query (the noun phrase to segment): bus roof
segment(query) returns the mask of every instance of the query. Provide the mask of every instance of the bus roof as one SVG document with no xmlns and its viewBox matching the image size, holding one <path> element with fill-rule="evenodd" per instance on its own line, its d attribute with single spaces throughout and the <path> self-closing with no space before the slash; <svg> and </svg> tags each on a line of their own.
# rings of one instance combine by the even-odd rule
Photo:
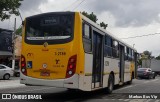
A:
<svg viewBox="0 0 160 102">
<path fill-rule="evenodd" d="M 96 23 L 95 23 L 88 18 L 84 16 L 84 15 L 80 13 L 80 14 L 82 18 L 83 19 L 87 22 L 89 23 L 101 31 L 108 34 L 110 36 L 120 42 L 121 45 L 124 45 L 132 49 L 137 52 L 137 50 L 130 45 L 126 43 L 117 37 L 115 36 L 111 33 L 101 27 Z"/>
</svg>

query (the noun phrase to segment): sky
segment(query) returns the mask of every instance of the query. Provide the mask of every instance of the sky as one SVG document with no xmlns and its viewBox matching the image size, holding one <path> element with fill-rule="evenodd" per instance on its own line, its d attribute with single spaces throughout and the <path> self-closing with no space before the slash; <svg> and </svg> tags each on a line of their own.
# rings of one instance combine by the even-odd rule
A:
<svg viewBox="0 0 160 102">
<path fill-rule="evenodd" d="M 121 38 L 126 38 L 134 36 L 138 36 L 150 34 L 160 33 L 160 0 L 115 0 L 117 1 L 109 0 L 24 0 L 19 10 L 21 13 L 23 19 L 29 16 L 47 12 L 66 11 L 85 11 L 89 13 L 93 12 L 93 13 L 97 15 L 98 21 L 98 23 L 103 21 L 104 22 L 108 24 L 108 26 L 106 30 L 108 31 L 130 45 L 135 47 L 139 53 L 141 53 L 146 50 L 151 51 L 153 56 L 157 56 L 160 55 L 160 34 L 149 36 L 140 37 L 127 39 L 123 39 Z M 0 28 L 11 29 L 13 29 L 14 21 L 15 16 L 13 14 L 10 19 L 11 20 L 6 20 L 2 22 L 0 22 Z M 16 17 L 17 19 L 17 28 L 21 25 L 21 21 L 20 17 Z"/>
</svg>

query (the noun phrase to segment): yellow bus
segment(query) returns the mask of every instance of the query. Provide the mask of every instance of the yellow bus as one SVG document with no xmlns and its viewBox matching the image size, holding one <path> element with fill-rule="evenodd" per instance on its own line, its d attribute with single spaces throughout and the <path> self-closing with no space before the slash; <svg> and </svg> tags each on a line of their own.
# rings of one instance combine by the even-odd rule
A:
<svg viewBox="0 0 160 102">
<path fill-rule="evenodd" d="M 136 54 L 136 49 L 135 49 L 114 36 L 109 32 L 100 27 L 99 25 L 93 22 L 78 12 L 53 12 L 49 13 L 46 13 L 33 16 L 27 17 L 23 23 L 22 44 L 21 67 L 20 83 L 28 85 L 39 85 L 48 86 L 61 87 L 71 89 L 77 89 L 85 91 L 91 91 L 103 88 L 106 88 L 109 93 L 111 93 L 113 89 L 114 85 L 121 85 L 126 82 L 131 83 L 135 76 L 137 55 Z"/>
</svg>

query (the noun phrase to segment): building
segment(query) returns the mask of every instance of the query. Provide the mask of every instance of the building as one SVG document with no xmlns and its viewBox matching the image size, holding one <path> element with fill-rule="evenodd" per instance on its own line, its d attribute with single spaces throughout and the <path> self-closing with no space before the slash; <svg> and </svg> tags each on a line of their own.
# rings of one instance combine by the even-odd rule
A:
<svg viewBox="0 0 160 102">
<path fill-rule="evenodd" d="M 15 41 L 15 55 L 16 59 L 19 59 L 21 55 L 21 51 L 22 41 L 22 37 L 18 35 L 17 34 Z"/>
<path fill-rule="evenodd" d="M 0 64 L 4 64 L 10 66 L 11 66 L 12 58 L 12 35 L 13 31 L 5 29 L 1 29 L 0 27 Z"/>
</svg>

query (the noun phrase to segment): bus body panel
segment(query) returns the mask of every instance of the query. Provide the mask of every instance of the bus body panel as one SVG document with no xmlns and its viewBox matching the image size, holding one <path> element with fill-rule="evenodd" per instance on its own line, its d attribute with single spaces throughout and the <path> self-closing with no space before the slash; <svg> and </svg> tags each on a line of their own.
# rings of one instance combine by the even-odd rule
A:
<svg viewBox="0 0 160 102">
<path fill-rule="evenodd" d="M 135 61 L 131 61 L 130 64 L 130 77 L 129 75 L 131 81 L 131 78 L 135 79 L 136 74 L 135 76 Z"/>
<path fill-rule="evenodd" d="M 108 57 L 109 58 L 105 57 L 104 58 L 104 70 L 105 80 L 107 77 L 107 81 L 106 79 L 103 83 L 105 86 L 108 85 L 108 78 L 110 73 L 113 72 L 115 76 L 115 80 L 114 84 L 117 85 L 115 84 L 119 84 L 119 59 L 116 59 Z"/>
<path fill-rule="evenodd" d="M 124 82 L 130 81 L 131 78 L 129 77 L 131 76 L 130 69 L 130 62 L 129 61 L 125 61 L 125 65 L 124 76 Z"/>
<path fill-rule="evenodd" d="M 84 73 L 85 73 L 83 77 L 83 82 L 84 80 L 83 84 L 83 88 L 82 89 L 86 91 L 91 91 L 92 80 L 92 76 L 93 62 L 93 56 L 94 55 L 85 53 L 85 57 L 84 61 L 85 59 L 85 64 L 83 65 L 85 65 L 84 69 Z"/>
<path fill-rule="evenodd" d="M 32 63 L 32 66 L 27 66 L 27 76 L 36 78 L 49 79 L 62 79 L 66 77 L 66 73 L 68 61 L 71 56 L 76 55 L 78 51 L 76 51 L 70 48 L 74 48 L 75 47 L 73 43 L 75 42 L 71 42 L 71 43 L 59 45 L 51 45 L 51 47 L 48 47 L 44 49 L 44 47 L 43 45 L 39 46 L 32 46 L 28 45 L 28 49 L 27 49 L 23 52 L 26 54 L 22 56 L 25 56 L 27 65 L 30 63 Z M 40 74 L 44 72 L 47 72 L 51 74 L 48 76 L 44 76 Z M 43 67 L 45 67 L 44 65 L 46 64 L 46 68 Z M 47 51 L 44 50 L 47 49 Z M 50 46 L 49 44 L 48 46 Z"/>
</svg>

